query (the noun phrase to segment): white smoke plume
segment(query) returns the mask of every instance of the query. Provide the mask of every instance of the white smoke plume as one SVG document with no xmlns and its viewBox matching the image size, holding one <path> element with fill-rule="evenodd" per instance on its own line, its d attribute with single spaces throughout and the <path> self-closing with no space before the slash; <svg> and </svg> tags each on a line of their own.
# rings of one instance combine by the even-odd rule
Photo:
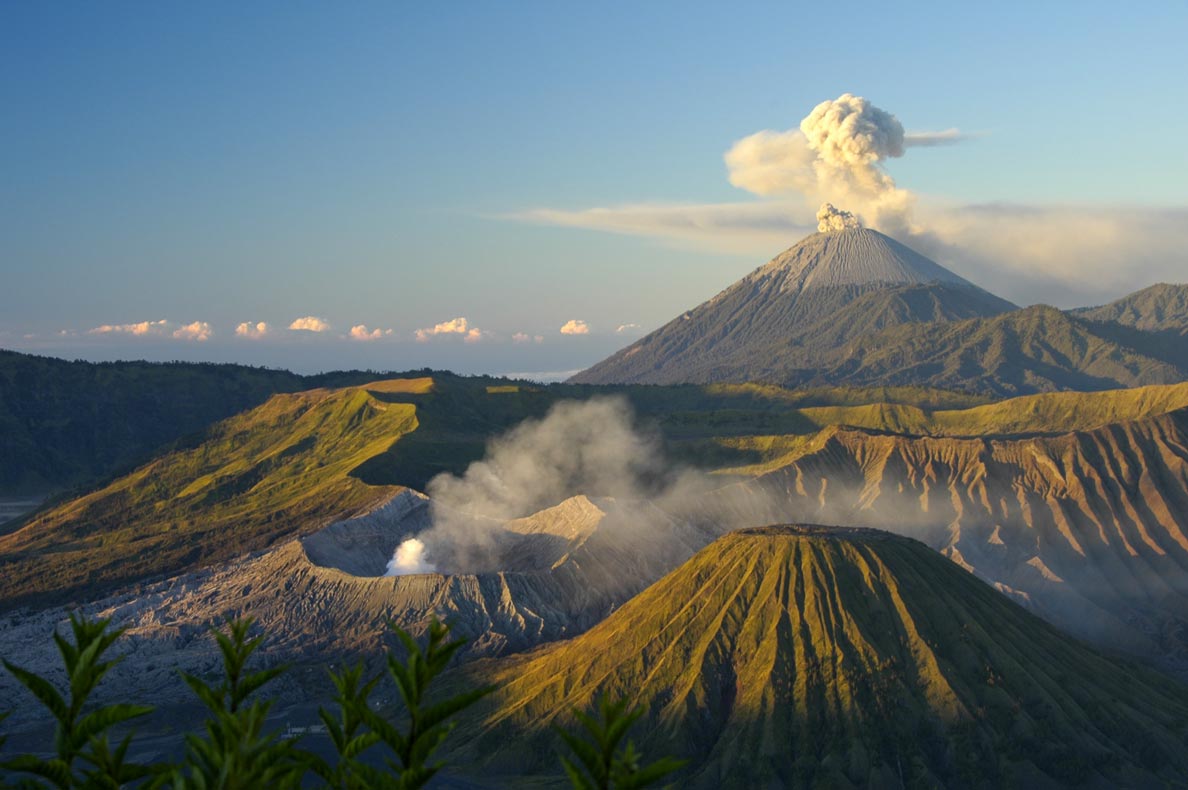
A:
<svg viewBox="0 0 1188 790">
<path fill-rule="evenodd" d="M 861 97 L 847 93 L 819 104 L 801 122 L 798 129 L 781 132 L 765 130 L 737 141 L 725 155 L 732 184 L 762 196 L 801 195 L 811 204 L 835 202 L 852 207 L 867 223 L 892 233 L 910 232 L 914 196 L 898 187 L 882 165 L 887 159 L 903 156 L 908 139 L 898 118 Z M 917 133 L 914 142 L 920 145 L 936 144 L 940 139 L 951 140 L 956 132 L 952 130 L 942 133 Z"/>
<path fill-rule="evenodd" d="M 508 538 L 504 523 L 533 514 L 579 494 L 628 504 L 599 528 L 613 531 L 624 544 L 642 545 L 654 538 L 662 544 L 674 524 L 702 526 L 714 534 L 731 527 L 760 525 L 775 520 L 776 509 L 765 495 L 751 491 L 724 492 L 721 480 L 693 470 L 675 468 L 664 455 L 659 435 L 636 424 L 631 406 L 622 398 L 598 398 L 587 401 L 565 401 L 555 404 L 543 419 L 529 419 L 489 443 L 485 459 L 472 464 L 461 477 L 443 473 L 429 482 L 426 490 L 431 502 L 433 526 L 417 536 L 426 546 L 421 560 L 446 571 L 503 569 L 493 564 Z"/>
<path fill-rule="evenodd" d="M 396 549 L 388 564 L 384 576 L 396 576 L 429 573 L 437 572 L 435 566 L 424 559 L 425 545 L 422 541 L 416 538 L 410 538 L 403 541 Z"/>
<path fill-rule="evenodd" d="M 826 203 L 821 206 L 816 216 L 818 223 L 818 231 L 824 233 L 861 228 L 861 221 L 851 212 L 835 208 L 831 203 Z"/>
<path fill-rule="evenodd" d="M 429 482 L 427 493 L 435 504 L 455 511 L 502 520 L 523 516 L 554 504 L 576 493 L 605 496 L 637 496 L 641 491 L 640 481 L 658 474 L 658 438 L 635 430 L 629 409 L 621 399 L 596 399 L 588 401 L 560 401 L 542 420 L 527 420 L 490 443 L 484 460 L 473 463 L 462 476 L 440 475 Z"/>
</svg>

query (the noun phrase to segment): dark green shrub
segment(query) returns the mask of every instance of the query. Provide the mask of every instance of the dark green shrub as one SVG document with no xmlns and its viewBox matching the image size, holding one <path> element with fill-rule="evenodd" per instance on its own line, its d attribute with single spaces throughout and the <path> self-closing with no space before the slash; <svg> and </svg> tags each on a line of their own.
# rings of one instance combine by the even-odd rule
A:
<svg viewBox="0 0 1188 790">
<path fill-rule="evenodd" d="M 263 640 L 262 636 L 247 638 L 253 620 L 241 619 L 228 622 L 227 633 L 212 631 L 222 655 L 224 676 L 216 687 L 195 676 L 184 673 L 183 678 L 207 708 L 209 712 L 204 735 L 192 734 L 186 736 L 187 752 L 183 763 L 172 771 L 169 781 L 176 790 L 234 790 L 264 787 L 297 788 L 310 765 L 310 756 L 298 748 L 295 740 L 282 738 L 264 731 L 265 719 L 272 705 L 272 700 L 255 700 L 248 704 L 248 697 L 285 671 L 285 667 L 275 667 L 251 673 L 246 672 L 247 661 Z"/>
<path fill-rule="evenodd" d="M 577 758 L 576 762 L 565 755 L 561 755 L 561 762 L 575 790 L 635 790 L 653 785 L 682 767 L 686 762 L 666 757 L 647 765 L 640 764 L 642 758 L 629 739 L 620 749 L 629 729 L 644 714 L 640 708 L 629 710 L 625 699 L 612 702 L 605 695 L 597 700 L 595 716 L 576 709 L 574 713 L 581 728 L 573 732 L 557 727 L 557 732 Z"/>
<path fill-rule="evenodd" d="M 73 643 L 55 632 L 53 636 L 63 660 L 69 684 L 68 696 L 64 697 L 48 680 L 5 660 L 4 665 L 52 716 L 55 722 L 54 758 L 46 759 L 30 755 L 19 755 L 0 762 L 0 770 L 28 776 L 25 786 L 67 788 L 115 788 L 160 773 L 160 769 L 126 762 L 126 756 L 133 736 L 130 732 L 112 749 L 108 735 L 113 727 L 150 713 L 154 709 L 143 705 L 120 704 L 95 707 L 87 704 L 91 693 L 103 677 L 120 659 L 102 660 L 103 655 L 124 631 L 109 629 L 109 620 L 90 621 L 70 614 Z"/>
</svg>

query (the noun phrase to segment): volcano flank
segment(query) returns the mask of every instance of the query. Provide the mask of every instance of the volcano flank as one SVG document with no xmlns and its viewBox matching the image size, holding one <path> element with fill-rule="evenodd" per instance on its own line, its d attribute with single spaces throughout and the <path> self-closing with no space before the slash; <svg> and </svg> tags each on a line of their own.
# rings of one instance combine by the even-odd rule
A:
<svg viewBox="0 0 1188 790">
<path fill-rule="evenodd" d="M 646 750 L 688 758 L 687 783 L 691 787 L 926 786 L 1153 786 L 1188 772 L 1188 690 L 1159 675 L 1109 659 L 1050 627 L 962 569 L 915 541 L 875 530 L 793 526 L 739 530 L 716 541 L 582 636 L 521 657 L 479 663 L 468 670 L 501 685 L 475 727 L 474 750 L 492 771 L 530 773 L 550 770 L 551 754 L 537 741 L 596 695 L 626 696 L 646 712 L 636 732 Z"/>
</svg>

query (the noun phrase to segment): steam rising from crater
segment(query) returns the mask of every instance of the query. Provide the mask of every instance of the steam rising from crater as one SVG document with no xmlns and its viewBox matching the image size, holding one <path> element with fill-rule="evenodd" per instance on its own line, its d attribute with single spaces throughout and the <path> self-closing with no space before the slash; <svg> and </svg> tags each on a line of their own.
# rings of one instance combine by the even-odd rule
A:
<svg viewBox="0 0 1188 790">
<path fill-rule="evenodd" d="M 673 528 L 674 523 L 712 523 L 715 531 L 770 522 L 770 513 L 743 518 L 728 510 L 739 503 L 720 493 L 721 481 L 695 470 L 675 468 L 663 454 L 659 435 L 636 422 L 630 405 L 623 398 L 597 398 L 586 401 L 561 401 L 541 419 L 529 419 L 489 443 L 485 459 L 472 464 L 461 476 L 439 475 L 427 484 L 434 526 L 418 535 L 425 545 L 419 562 L 435 564 L 443 573 L 491 567 L 508 536 L 503 525 L 509 520 L 529 516 L 579 494 L 595 498 L 609 497 L 622 504 L 599 529 L 624 530 L 620 535 L 628 544 Z M 750 492 L 742 508 L 749 513 L 767 498 Z"/>
<path fill-rule="evenodd" d="M 424 558 L 425 544 L 417 538 L 411 538 L 403 541 L 396 549 L 392 558 L 388 563 L 384 576 L 395 576 L 428 573 L 433 573 L 437 570 L 432 563 L 426 562 Z"/>
</svg>

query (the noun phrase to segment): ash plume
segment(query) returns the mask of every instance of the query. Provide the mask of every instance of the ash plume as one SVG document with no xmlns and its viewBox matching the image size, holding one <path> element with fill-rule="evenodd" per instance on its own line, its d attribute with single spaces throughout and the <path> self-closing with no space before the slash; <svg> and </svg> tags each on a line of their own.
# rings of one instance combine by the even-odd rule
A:
<svg viewBox="0 0 1188 790">
<path fill-rule="evenodd" d="M 857 229 L 862 227 L 860 220 L 851 212 L 836 208 L 830 203 L 824 203 L 818 211 L 816 217 L 818 221 L 818 231 L 823 233 L 840 231 L 850 229 Z"/>
<path fill-rule="evenodd" d="M 737 141 L 725 156 L 732 184 L 762 196 L 801 195 L 812 204 L 834 201 L 852 207 L 868 224 L 903 236 L 911 232 L 911 214 L 916 199 L 910 192 L 899 188 L 884 167 L 884 161 L 903 156 L 908 143 L 929 144 L 938 136 L 921 133 L 909 139 L 897 117 L 863 98 L 848 93 L 820 103 L 802 120 L 797 129 L 780 132 L 765 130 Z"/>
</svg>

